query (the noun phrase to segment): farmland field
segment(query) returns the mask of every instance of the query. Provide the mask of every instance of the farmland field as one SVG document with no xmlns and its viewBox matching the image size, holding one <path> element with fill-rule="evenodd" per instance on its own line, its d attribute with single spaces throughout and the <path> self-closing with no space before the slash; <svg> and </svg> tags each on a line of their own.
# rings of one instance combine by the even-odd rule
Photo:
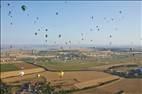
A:
<svg viewBox="0 0 142 94">
<path fill-rule="evenodd" d="M 135 57 L 131 56 L 133 55 L 126 54 L 124 55 L 111 55 L 113 56 L 103 58 L 99 57 L 88 58 L 87 60 L 66 60 L 68 61 L 60 60 L 56 60 L 45 58 L 38 58 L 37 57 L 36 62 L 33 62 L 35 61 L 29 58 L 25 59 L 22 60 L 29 63 L 34 63 L 38 65 L 42 66 L 50 70 L 62 70 L 66 71 L 81 70 L 87 70 L 93 67 L 104 65 L 117 64 L 131 63 L 135 63 L 139 65 L 142 65 L 142 61 L 141 59 L 142 55 L 141 54 L 139 55 L 135 55 Z"/>
<path fill-rule="evenodd" d="M 0 64 L 0 70 L 1 72 L 14 71 L 19 70 L 19 68 L 13 64 Z"/>
<path fill-rule="evenodd" d="M 117 76 L 113 76 L 109 74 L 101 72 L 91 71 L 87 72 L 89 71 L 81 71 L 69 72 L 65 72 L 63 78 L 60 78 L 59 76 L 59 72 L 55 72 L 43 71 L 45 72 L 36 73 L 28 75 L 24 75 L 23 77 L 18 76 L 14 77 L 8 78 L 3 79 L 4 82 L 9 83 L 16 82 L 22 80 L 22 81 L 35 78 L 37 77 L 37 74 L 40 74 L 41 76 L 46 78 L 46 80 L 52 82 L 54 84 L 60 84 L 62 83 L 60 82 L 65 82 L 61 84 L 65 85 L 66 84 L 73 83 L 69 85 L 73 86 L 75 83 L 80 83 L 92 80 L 97 80 L 102 79 L 103 82 L 103 78 L 110 78 L 108 77 L 112 78 Z M 85 77 L 83 76 L 86 75 Z"/>
<path fill-rule="evenodd" d="M 15 63 L 14 65 L 19 68 L 21 69 L 23 66 L 23 69 L 27 69 L 36 68 L 38 67 L 31 64 L 23 62 L 21 63 Z"/>
<path fill-rule="evenodd" d="M 80 70 L 85 70 L 89 67 L 98 65 L 94 63 L 79 63 L 73 62 L 75 63 L 70 63 L 56 62 L 41 62 L 39 63 L 38 64 L 45 67 L 50 70 L 62 70 L 67 71 Z"/>
<path fill-rule="evenodd" d="M 127 94 L 141 94 L 142 90 L 142 79 L 121 79 L 121 80 L 108 84 L 106 84 L 106 85 L 95 88 L 91 88 L 86 90 L 79 91 L 72 94 L 117 94 L 115 93 L 122 90 Z"/>
<path fill-rule="evenodd" d="M 17 2 L 20 0 L 2 0 L 0 7 L 2 9 L 1 16 L 2 19 L 1 24 L 2 27 L 1 40 L 0 75 L 0 94 L 142 94 L 142 37 L 141 28 L 142 0 L 136 0 L 136 2 L 129 2 L 132 0 L 127 0 L 124 2 L 116 2 L 109 0 L 107 0 L 104 2 L 97 0 L 90 0 L 84 3 L 82 0 L 78 0 L 75 2 L 71 0 L 50 1 L 39 0 L 35 1 L 21 0 L 23 2 Z"/>
<path fill-rule="evenodd" d="M 26 73 L 24 74 L 29 74 L 39 72 L 44 71 L 44 69 L 31 64 L 23 62 L 19 62 L 11 63 L 11 65 L 8 61 L 8 64 L 1 64 L 1 78 L 11 77 L 15 76 L 19 76 L 20 71 L 24 71 Z"/>
<path fill-rule="evenodd" d="M 78 91 L 74 91 L 71 93 L 76 94 L 93 94 L 95 91 L 95 94 L 113 94 L 119 90 L 123 90 L 134 93 L 139 94 L 139 92 L 141 92 L 139 88 L 137 90 L 132 87 L 129 85 L 128 90 L 125 88 L 121 88 L 121 87 L 125 81 L 126 80 L 123 81 L 124 78 L 123 78 L 103 72 L 103 70 L 109 68 L 109 67 L 121 64 L 125 65 L 130 64 L 136 64 L 141 65 L 141 56 L 139 55 L 134 55 L 136 56 L 132 58 L 132 55 L 127 55 L 113 55 L 112 56 L 103 58 L 99 57 L 95 58 L 96 57 L 90 58 L 92 59 L 88 58 L 85 60 L 66 60 L 49 58 L 45 57 L 39 58 L 34 59 L 28 58 L 23 59 L 22 62 L 18 63 L 13 63 L 13 65 L 19 69 L 23 69 L 21 70 L 25 72 L 25 75 L 21 77 L 19 74 L 20 71 L 15 72 L 15 74 L 16 75 L 10 75 L 14 73 L 10 72 L 12 73 L 6 74 L 9 76 L 5 76 L 3 75 L 2 81 L 10 85 L 22 84 L 26 82 L 32 81 L 33 79 L 37 79 L 37 75 L 39 75 L 44 78 L 47 82 L 51 82 L 52 86 L 53 84 L 57 90 L 61 88 L 63 88 L 65 90 L 71 90 L 75 89 Z M 140 79 L 132 80 L 134 79 L 127 81 L 125 84 L 134 84 L 139 85 L 138 83 L 142 83 Z M 61 79 L 59 75 L 60 71 L 64 71 L 64 75 Z M 43 69 L 46 68 L 50 71 L 47 71 L 46 71 Z M 38 65 L 44 67 L 44 68 L 39 67 L 38 66 Z M 103 85 L 106 88 L 104 89 L 103 90 Z M 49 70 L 53 70 L 55 71 L 51 71 Z M 106 89 L 107 87 L 108 89 L 108 90 Z M 117 83 L 116 85 L 114 84 Z"/>
<path fill-rule="evenodd" d="M 22 62 L 18 63 L 20 62 L 16 63 L 17 62 L 13 63 L 1 64 L 0 63 L 1 71 L 0 69 L 1 72 L 14 71 L 24 69 L 39 68 L 38 67 L 31 64 L 25 63 L 26 62 Z"/>
</svg>

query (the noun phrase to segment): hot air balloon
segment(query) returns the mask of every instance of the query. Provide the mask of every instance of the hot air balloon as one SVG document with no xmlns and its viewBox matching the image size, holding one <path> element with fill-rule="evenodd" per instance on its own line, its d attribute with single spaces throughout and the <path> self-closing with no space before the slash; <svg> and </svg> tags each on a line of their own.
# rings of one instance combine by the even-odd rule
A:
<svg viewBox="0 0 142 94">
<path fill-rule="evenodd" d="M 37 20 L 39 20 L 39 17 L 36 17 Z"/>
<path fill-rule="evenodd" d="M 70 45 L 71 43 L 71 41 L 69 40 Z"/>
<path fill-rule="evenodd" d="M 56 16 L 57 15 L 60 13 L 56 12 Z"/>
<path fill-rule="evenodd" d="M 24 74 L 24 71 L 21 71 L 20 74 L 20 76 L 24 76 L 25 72 Z"/>
<path fill-rule="evenodd" d="M 59 76 L 61 79 L 64 75 L 64 72 L 62 71 L 59 72 Z"/>
<path fill-rule="evenodd" d="M 92 15 L 91 17 L 92 21 L 94 18 Z"/>
<path fill-rule="evenodd" d="M 41 75 L 39 74 L 37 74 L 38 79 Z"/>
<path fill-rule="evenodd" d="M 104 20 L 106 20 L 106 17 L 104 17 Z"/>
<path fill-rule="evenodd" d="M 10 10 L 8 13 L 9 17 L 10 16 L 12 12 Z"/>
<path fill-rule="evenodd" d="M 97 30 L 98 31 L 100 31 L 99 27 Z"/>
<path fill-rule="evenodd" d="M 83 33 L 81 33 L 81 36 L 83 36 Z"/>
<path fill-rule="evenodd" d="M 130 47 L 129 51 L 133 51 L 132 47 L 131 49 Z"/>
<path fill-rule="evenodd" d="M 45 37 L 47 38 L 48 36 L 46 33 Z"/>
<path fill-rule="evenodd" d="M 122 14 L 122 11 L 120 9 L 119 13 Z"/>
<path fill-rule="evenodd" d="M 80 40 L 85 40 L 83 38 Z"/>
<path fill-rule="evenodd" d="M 61 34 L 60 33 L 58 37 L 61 38 Z"/>
<path fill-rule="evenodd" d="M 10 48 L 12 48 L 12 45 L 10 45 Z"/>
<path fill-rule="evenodd" d="M 45 29 L 45 31 L 48 31 L 48 29 Z"/>
<path fill-rule="evenodd" d="M 12 21 L 10 24 L 11 25 L 13 25 Z"/>
<path fill-rule="evenodd" d="M 40 29 L 37 30 L 40 31 Z"/>
<path fill-rule="evenodd" d="M 37 35 L 37 32 L 35 32 L 35 35 Z"/>
<path fill-rule="evenodd" d="M 114 21 L 114 18 L 111 18 L 112 21 Z"/>
<path fill-rule="evenodd" d="M 6 5 L 10 6 L 10 3 L 9 3 Z"/>
<path fill-rule="evenodd" d="M 22 11 L 26 11 L 26 8 L 28 8 L 24 5 L 21 6 Z"/>
</svg>

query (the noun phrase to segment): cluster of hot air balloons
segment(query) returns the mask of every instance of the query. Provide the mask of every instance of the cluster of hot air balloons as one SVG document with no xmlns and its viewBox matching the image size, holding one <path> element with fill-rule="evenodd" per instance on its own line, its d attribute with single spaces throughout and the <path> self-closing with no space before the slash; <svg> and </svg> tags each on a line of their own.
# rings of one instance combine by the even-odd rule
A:
<svg viewBox="0 0 142 94">
<path fill-rule="evenodd" d="M 34 35 L 37 36 L 39 32 L 40 34 L 41 31 L 45 31 L 44 38 L 45 36 L 45 42 L 47 42 L 48 34 L 49 29 L 47 28 L 38 28 L 37 31 L 34 32 Z M 101 26 L 96 24 L 95 22 L 95 26 L 93 23 L 93 27 L 89 29 L 91 30 L 89 31 L 94 31 L 94 30 L 98 31 L 102 31 Z M 109 17 L 111 18 L 108 17 L 104 17 L 104 19 L 103 17 L 104 21 L 108 21 L 108 18 L 109 18 L 109 21 L 114 22 L 115 20 L 115 18 L 113 17 Z M 22 4 L 21 6 L 21 10 L 24 12 L 26 12 L 26 11 L 28 8 L 26 5 Z M 85 39 L 86 35 L 83 33 L 81 33 L 81 39 L 83 42 L 86 38 Z M 40 19 L 38 16 L 36 18 L 35 16 L 34 24 L 38 23 Z M 95 19 L 96 18 L 92 15 L 91 17 L 90 15 L 91 23 L 92 21 L 94 24 Z M 112 34 L 110 34 L 109 37 L 110 40 L 109 45 L 113 44 L 112 43 L 111 38 L 112 40 Z M 12 18 L 12 11 L 10 11 L 12 10 L 8 11 L 8 16 Z M 71 46 L 71 40 L 63 42 L 66 44 L 64 45 L 66 45 L 70 44 Z M 57 37 L 60 39 L 62 38 L 62 35 L 60 34 L 59 33 Z M 56 10 L 55 15 L 58 16 L 59 14 L 58 10 L 57 12 Z M 122 14 L 122 10 L 119 10 L 118 13 L 121 14 Z M 9 3 L 6 5 L 9 7 L 12 5 Z M 90 42 L 93 42 L 93 39 L 89 39 Z M 13 23 L 14 22 L 10 22 L 11 26 Z M 116 30 L 118 30 L 117 26 L 115 29 Z M 54 44 L 56 44 L 56 41 L 54 41 Z M 30 15 L 28 14 L 27 14 L 28 16 Z"/>
<path fill-rule="evenodd" d="M 11 5 L 9 2 L 7 5 L 9 9 L 8 14 L 8 15 L 11 19 L 12 21 L 12 16 L 13 18 L 12 14 Z M 11 20 L 10 24 L 11 25 L 13 25 L 13 23 Z"/>
<path fill-rule="evenodd" d="M 48 32 L 51 30 L 46 27 L 46 28 L 41 27 L 43 28 L 38 28 L 37 31 L 34 32 L 34 35 L 37 36 L 39 35 L 37 34 L 43 31 L 45 31 L 45 33 L 43 37 L 45 37 L 45 42 L 49 41 L 48 40 L 47 38 L 49 37 L 48 34 Z M 96 25 L 94 25 L 93 23 L 93 27 L 92 27 L 88 30 L 91 31 L 91 32 L 96 30 L 99 31 L 97 32 L 102 31 L 101 26 L 101 25 L 94 24 Z M 104 21 L 109 22 L 107 21 L 115 22 L 115 18 L 111 17 L 111 18 L 104 17 L 104 19 L 103 17 Z M 109 40 L 109 45 L 111 48 L 112 42 L 112 34 L 108 34 L 110 35 L 107 35 L 107 39 L 108 37 L 110 41 Z M 64 43 L 65 45 L 69 45 L 69 48 L 71 48 L 72 41 L 70 40 L 67 41 L 67 39 Z M 27 12 L 25 11 L 29 8 L 25 5 L 21 5 L 21 9 L 23 12 Z M 37 16 L 37 18 L 36 16 L 33 22 L 34 22 L 34 25 L 38 23 L 40 19 L 41 18 Z M 80 37 L 81 41 L 83 41 L 87 38 L 84 37 L 86 37 L 85 33 L 81 33 L 81 39 Z M 8 15 L 11 19 L 13 17 L 12 12 L 12 10 L 10 10 L 8 11 Z M 62 39 L 64 36 L 63 37 L 61 33 L 60 32 L 57 36 L 58 39 Z M 64 74 L 64 73 L 62 70 L 59 74 L 60 78 L 62 78 Z M 95 23 L 94 22 L 95 18 L 93 17 L 95 16 L 90 16 L 91 22 Z M 24 71 L 21 71 L 20 74 L 20 76 L 24 76 L 25 72 L 24 74 Z M 121 15 L 122 14 L 122 10 L 120 10 L 117 12 Z M 56 11 L 55 14 L 57 17 L 59 14 L 59 12 Z M 9 3 L 6 5 L 9 7 L 12 5 Z M 93 40 L 93 39 L 89 39 L 89 40 L 92 44 Z M 13 22 L 10 22 L 10 25 L 13 25 Z M 115 28 L 116 32 L 118 29 L 116 26 Z M 63 49 L 63 46 L 60 46 L 60 49 Z M 131 48 L 128 50 L 132 51 L 133 49 Z M 58 42 L 54 41 L 54 45 L 55 44 Z M 38 74 L 38 77 L 40 77 L 40 74 Z M 12 45 L 9 47 L 12 48 Z M 29 16 L 29 14 L 26 15 Z M 134 54 L 133 55 L 134 57 Z"/>
</svg>

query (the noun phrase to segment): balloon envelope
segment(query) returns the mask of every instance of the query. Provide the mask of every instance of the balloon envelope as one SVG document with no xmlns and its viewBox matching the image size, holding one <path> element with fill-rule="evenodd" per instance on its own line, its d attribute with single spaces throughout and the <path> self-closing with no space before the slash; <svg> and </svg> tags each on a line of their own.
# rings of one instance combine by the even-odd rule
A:
<svg viewBox="0 0 142 94">
<path fill-rule="evenodd" d="M 21 6 L 22 11 L 26 11 L 26 6 L 24 5 Z"/>
</svg>

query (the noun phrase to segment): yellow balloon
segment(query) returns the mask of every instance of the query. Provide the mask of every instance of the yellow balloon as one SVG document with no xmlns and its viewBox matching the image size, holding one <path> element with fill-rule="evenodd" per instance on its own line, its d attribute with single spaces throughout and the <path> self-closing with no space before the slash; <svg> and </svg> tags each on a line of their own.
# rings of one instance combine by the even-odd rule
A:
<svg viewBox="0 0 142 94">
<path fill-rule="evenodd" d="M 64 76 L 64 72 L 62 70 L 61 74 L 62 78 Z"/>
<path fill-rule="evenodd" d="M 64 76 L 64 72 L 62 70 L 60 73 L 59 71 L 59 76 L 62 77 Z"/>
</svg>

